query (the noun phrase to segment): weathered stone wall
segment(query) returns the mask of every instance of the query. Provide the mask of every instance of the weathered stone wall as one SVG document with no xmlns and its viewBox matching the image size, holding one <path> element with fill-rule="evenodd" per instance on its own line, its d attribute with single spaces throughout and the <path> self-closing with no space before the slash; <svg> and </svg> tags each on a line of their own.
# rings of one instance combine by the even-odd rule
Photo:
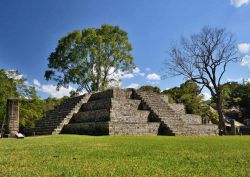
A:
<svg viewBox="0 0 250 177">
<path fill-rule="evenodd" d="M 90 100 L 90 101 L 95 100 L 103 99 L 112 98 L 118 98 L 120 99 L 125 98 L 123 99 L 127 98 L 128 99 L 132 97 L 132 90 L 128 89 L 127 90 L 115 89 L 111 89 L 103 92 L 98 92 L 91 95 Z"/>
<path fill-rule="evenodd" d="M 162 96 L 161 94 L 161 98 L 162 98 L 164 102 L 169 103 L 169 99 L 168 96 L 163 94 Z"/>
<path fill-rule="evenodd" d="M 124 109 L 128 109 L 137 110 L 139 107 L 141 101 L 140 100 L 136 100 L 120 98 L 107 98 L 103 99 L 93 100 L 83 104 L 80 110 L 82 112 L 87 111 L 91 111 L 103 109 L 119 109 L 117 110 Z"/>
<path fill-rule="evenodd" d="M 19 132 L 19 103 L 17 98 L 9 98 L 7 101 L 7 112 L 6 119 L 7 117 L 6 133 L 9 134 L 14 134 Z"/>
<path fill-rule="evenodd" d="M 189 114 L 183 114 L 185 115 L 180 115 L 180 117 L 185 123 L 190 124 L 202 124 L 202 119 L 199 115 Z"/>
<path fill-rule="evenodd" d="M 119 109 L 121 110 L 111 110 L 110 119 L 113 122 L 125 122 L 144 123 L 148 122 L 148 117 L 150 112 L 148 111 L 140 110 L 136 110 L 136 111 L 124 109 Z"/>
<path fill-rule="evenodd" d="M 65 125 L 62 131 L 62 133 L 69 134 L 73 134 L 90 135 L 109 135 L 109 123 L 107 122 L 89 122 L 87 123 L 76 123 Z"/>
<path fill-rule="evenodd" d="M 74 116 L 71 121 L 72 123 L 76 123 L 93 122 L 102 122 L 109 121 L 110 119 L 110 110 L 106 109 L 99 109 L 101 110 L 89 111 L 83 112 L 79 112 L 76 114 Z"/>
<path fill-rule="evenodd" d="M 128 123 L 114 122 L 110 122 L 109 127 L 109 134 L 112 135 L 135 135 L 139 136 L 144 135 L 152 135 L 150 136 L 158 135 L 158 134 L 160 123 Z"/>
<path fill-rule="evenodd" d="M 185 111 L 185 106 L 183 104 L 179 104 L 173 103 L 175 104 L 169 104 L 169 105 L 171 108 L 172 109 L 178 114 L 186 114 Z"/>
</svg>

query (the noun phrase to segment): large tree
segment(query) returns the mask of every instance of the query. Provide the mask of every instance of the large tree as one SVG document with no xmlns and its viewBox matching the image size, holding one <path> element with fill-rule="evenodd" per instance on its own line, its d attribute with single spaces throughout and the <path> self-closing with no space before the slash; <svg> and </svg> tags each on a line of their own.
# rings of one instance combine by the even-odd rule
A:
<svg viewBox="0 0 250 177">
<path fill-rule="evenodd" d="M 114 79 L 113 75 L 117 72 L 128 71 L 132 71 L 134 66 L 133 62 L 133 58 L 131 54 L 132 47 L 128 40 L 128 36 L 126 32 L 120 29 L 118 26 L 102 25 L 101 28 L 88 28 L 81 31 L 74 31 L 59 40 L 58 44 L 54 52 L 51 53 L 48 59 L 49 63 L 48 65 L 49 69 L 44 73 L 47 80 L 51 79 L 56 81 L 58 88 L 62 86 L 68 86 L 70 83 L 78 85 L 77 91 L 81 91 L 85 89 L 88 92 L 106 89 Z"/>
<path fill-rule="evenodd" d="M 221 29 L 208 27 L 204 27 L 200 33 L 191 36 L 190 39 L 184 38 L 181 39 L 180 45 L 172 47 L 170 53 L 170 59 L 166 63 L 167 75 L 176 76 L 181 75 L 197 83 L 202 85 L 202 88 L 205 87 L 209 90 L 212 96 L 216 101 L 216 107 L 219 117 L 219 127 L 220 133 L 225 133 L 225 125 L 223 117 L 222 108 L 222 99 L 221 97 L 223 88 L 221 84 L 223 75 L 226 71 L 227 67 L 230 62 L 235 62 L 239 60 L 237 44 L 232 34 L 227 32 L 225 29 Z"/>
</svg>

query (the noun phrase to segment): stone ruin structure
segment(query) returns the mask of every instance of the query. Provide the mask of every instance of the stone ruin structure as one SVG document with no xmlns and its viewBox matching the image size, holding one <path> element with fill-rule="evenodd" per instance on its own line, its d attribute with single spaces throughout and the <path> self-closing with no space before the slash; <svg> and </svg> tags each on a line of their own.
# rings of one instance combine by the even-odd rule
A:
<svg viewBox="0 0 250 177">
<path fill-rule="evenodd" d="M 6 120 L 4 117 L 3 123 L 1 128 L 1 132 L 0 136 L 1 138 L 3 137 L 20 138 L 24 138 L 24 136 L 20 133 L 19 132 L 19 102 L 18 98 L 17 98 L 12 97 L 7 99 L 7 105 L 6 116 Z"/>
<path fill-rule="evenodd" d="M 17 98 L 9 98 L 7 101 L 7 111 L 6 118 L 7 118 L 6 122 L 7 122 L 5 126 L 6 132 L 6 134 L 13 135 L 15 135 L 19 130 L 19 102 Z"/>
<path fill-rule="evenodd" d="M 209 124 L 202 124 L 202 120 L 200 116 L 195 115 L 185 114 L 184 106 L 169 104 L 165 97 L 157 93 L 140 91 L 133 89 L 128 89 L 124 90 L 120 89 L 111 89 L 106 91 L 87 94 L 70 98 L 66 100 L 53 110 L 46 112 L 45 116 L 41 119 L 36 121 L 35 128 L 26 131 L 26 135 L 45 135 L 65 133 L 66 134 L 99 135 L 165 135 L 188 136 L 217 135 L 218 132 L 217 125 Z"/>
</svg>

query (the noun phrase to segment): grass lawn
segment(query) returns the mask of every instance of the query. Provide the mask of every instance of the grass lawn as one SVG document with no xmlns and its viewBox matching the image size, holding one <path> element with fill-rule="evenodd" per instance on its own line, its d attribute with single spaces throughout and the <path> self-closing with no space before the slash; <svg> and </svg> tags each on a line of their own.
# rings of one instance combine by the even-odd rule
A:
<svg viewBox="0 0 250 177">
<path fill-rule="evenodd" d="M 74 176 L 223 176 L 227 177 L 250 176 L 250 136 L 214 137 L 167 137 L 163 136 L 153 137 L 113 137 L 101 136 L 97 137 L 91 136 L 65 135 L 33 137 L 20 140 L 14 139 L 0 139 L 0 176 L 3 177 L 7 176 L 11 177 L 20 176 L 26 177 L 45 176 L 63 176 L 67 177 Z"/>
</svg>

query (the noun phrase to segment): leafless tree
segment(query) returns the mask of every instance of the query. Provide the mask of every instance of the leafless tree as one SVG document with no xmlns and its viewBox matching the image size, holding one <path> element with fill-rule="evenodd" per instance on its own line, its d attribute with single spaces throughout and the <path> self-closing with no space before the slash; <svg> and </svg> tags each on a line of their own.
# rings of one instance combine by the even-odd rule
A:
<svg viewBox="0 0 250 177">
<path fill-rule="evenodd" d="M 191 36 L 190 39 L 182 38 L 178 47 L 171 47 L 170 54 L 170 60 L 166 61 L 166 76 L 176 76 L 181 75 L 201 85 L 201 90 L 205 87 L 210 91 L 212 96 L 216 102 L 216 106 L 219 117 L 219 129 L 221 134 L 225 133 L 225 123 L 223 118 L 222 107 L 222 97 L 221 99 L 222 88 L 221 84 L 223 75 L 226 71 L 227 67 L 230 62 L 236 62 L 240 59 L 237 46 L 236 41 L 231 33 L 227 33 L 225 29 L 221 29 L 208 27 L 204 27 L 200 33 Z"/>
</svg>

